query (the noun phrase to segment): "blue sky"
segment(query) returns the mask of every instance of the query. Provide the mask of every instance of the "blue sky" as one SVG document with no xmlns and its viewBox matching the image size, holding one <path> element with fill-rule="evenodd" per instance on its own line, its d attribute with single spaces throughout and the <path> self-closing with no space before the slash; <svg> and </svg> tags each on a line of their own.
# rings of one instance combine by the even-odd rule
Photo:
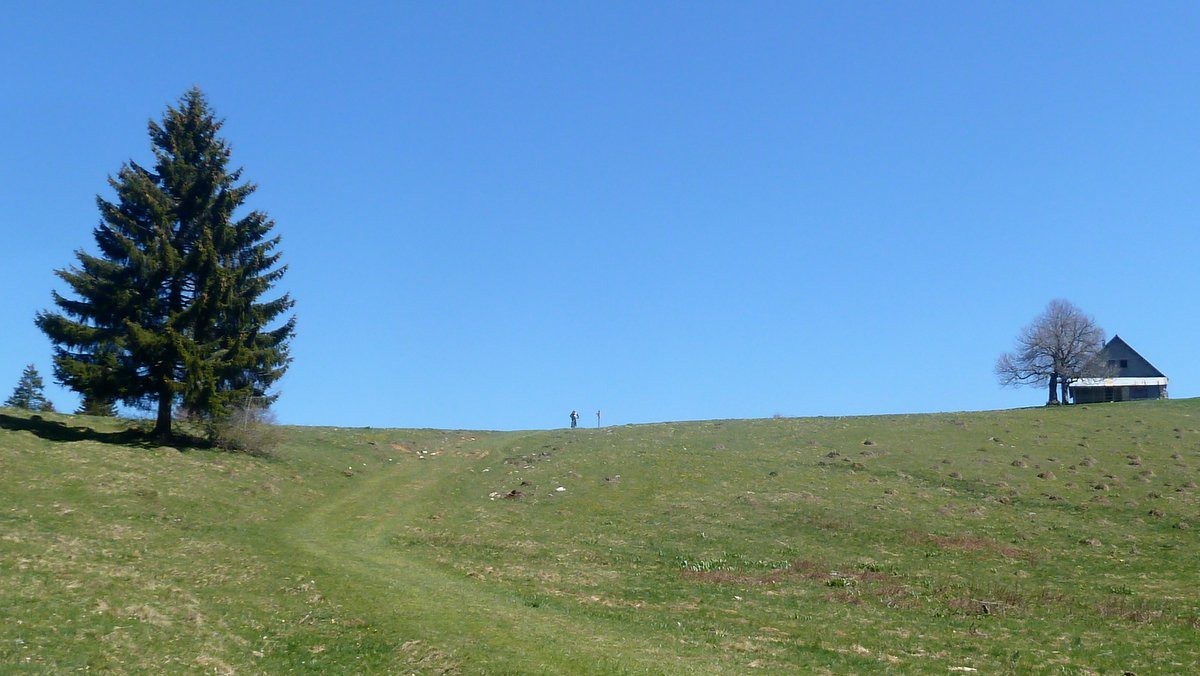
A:
<svg viewBox="0 0 1200 676">
<path fill-rule="evenodd" d="M 1039 404 L 1043 391 L 1000 389 L 991 371 L 995 359 L 1053 297 L 1070 299 L 1170 375 L 1172 397 L 1200 396 L 1200 360 L 1196 359 L 1200 189 L 1200 6 L 1189 3 L 458 3 L 60 3 L 10 5 L 0 32 L 0 126 L 5 149 L 0 168 L 0 396 L 6 396 L 29 361 L 51 380 L 50 344 L 31 322 L 78 248 L 92 249 L 97 196 L 124 160 L 151 161 L 145 125 L 194 84 L 205 90 L 246 177 L 261 186 L 249 204 L 276 219 L 299 325 L 276 414 L 283 423 L 323 425 L 517 429 L 564 426 L 571 408 L 613 424 L 664 420 L 974 410 Z M 47 392 L 60 409 L 74 409 L 75 395 L 54 385 Z"/>
</svg>

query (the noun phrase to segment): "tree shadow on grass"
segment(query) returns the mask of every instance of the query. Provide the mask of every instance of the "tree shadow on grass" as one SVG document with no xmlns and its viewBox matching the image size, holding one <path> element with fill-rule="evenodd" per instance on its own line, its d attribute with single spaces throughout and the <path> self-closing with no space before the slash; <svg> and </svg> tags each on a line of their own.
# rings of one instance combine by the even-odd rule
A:
<svg viewBox="0 0 1200 676">
<path fill-rule="evenodd" d="M 0 429 L 19 431 L 27 431 L 44 440 L 62 442 L 89 441 L 145 448 L 153 448 L 165 445 L 169 445 L 182 451 L 192 447 L 203 445 L 202 441 L 191 437 L 179 436 L 166 440 L 153 436 L 146 431 L 135 428 L 114 432 L 101 432 L 88 427 L 72 426 L 60 421 L 48 420 L 37 414 L 27 418 L 0 413 Z"/>
</svg>

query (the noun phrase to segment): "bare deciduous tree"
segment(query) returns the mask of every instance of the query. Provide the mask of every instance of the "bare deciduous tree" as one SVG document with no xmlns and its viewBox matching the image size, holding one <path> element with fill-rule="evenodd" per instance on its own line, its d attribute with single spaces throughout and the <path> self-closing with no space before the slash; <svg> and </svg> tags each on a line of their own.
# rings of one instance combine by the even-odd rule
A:
<svg viewBox="0 0 1200 676">
<path fill-rule="evenodd" d="M 995 364 L 995 373 L 1003 386 L 1039 386 L 1048 384 L 1048 404 L 1059 404 L 1058 391 L 1061 386 L 1062 402 L 1066 403 L 1071 382 L 1085 376 L 1085 371 L 1104 344 L 1104 332 L 1091 317 L 1068 301 L 1057 299 L 1051 301 L 1044 312 L 1022 330 L 1017 338 L 1015 350 L 1001 355 Z"/>
</svg>

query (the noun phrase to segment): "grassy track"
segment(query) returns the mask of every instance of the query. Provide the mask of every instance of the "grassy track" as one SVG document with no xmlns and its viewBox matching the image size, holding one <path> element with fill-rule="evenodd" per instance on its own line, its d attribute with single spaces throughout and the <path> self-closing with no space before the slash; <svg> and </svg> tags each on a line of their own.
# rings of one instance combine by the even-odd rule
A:
<svg viewBox="0 0 1200 676">
<path fill-rule="evenodd" d="M 374 616 L 402 616 L 407 624 L 420 628 L 420 635 L 431 644 L 450 647 L 456 652 L 473 654 L 471 667 L 490 672 L 549 673 L 637 670 L 637 662 L 625 656 L 637 652 L 649 663 L 669 657 L 669 652 L 620 624 L 554 607 L 529 604 L 524 595 L 437 564 L 389 542 L 388 530 L 424 519 L 426 501 L 437 502 L 439 484 L 413 475 L 410 467 L 378 474 L 361 482 L 352 493 L 311 513 L 292 534 L 306 555 L 321 559 L 351 578 L 361 606 L 367 606 Z M 398 482 L 410 497 L 420 495 L 420 500 L 404 499 L 394 490 Z M 712 660 L 696 666 L 714 668 L 719 664 Z"/>
<path fill-rule="evenodd" d="M 0 411 L 0 652 L 0 664 L 33 672 L 100 670 L 127 672 L 656 673 L 1009 671 L 1179 673 L 1200 671 L 1200 543 L 1200 400 L 940 415 L 701 422 L 519 433 L 291 428 L 276 459 L 154 447 L 125 436 L 114 421 Z"/>
</svg>

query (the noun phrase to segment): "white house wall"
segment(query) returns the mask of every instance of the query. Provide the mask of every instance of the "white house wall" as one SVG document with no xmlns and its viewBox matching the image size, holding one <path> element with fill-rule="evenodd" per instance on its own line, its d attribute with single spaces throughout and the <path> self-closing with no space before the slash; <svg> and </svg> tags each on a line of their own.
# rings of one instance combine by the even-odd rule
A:
<svg viewBox="0 0 1200 676">
<path fill-rule="evenodd" d="M 1116 378 L 1088 378 L 1072 381 L 1071 385 L 1074 387 L 1127 387 L 1150 386 L 1160 386 L 1167 387 L 1168 381 L 1167 377 L 1152 378 L 1118 377 Z"/>
</svg>

